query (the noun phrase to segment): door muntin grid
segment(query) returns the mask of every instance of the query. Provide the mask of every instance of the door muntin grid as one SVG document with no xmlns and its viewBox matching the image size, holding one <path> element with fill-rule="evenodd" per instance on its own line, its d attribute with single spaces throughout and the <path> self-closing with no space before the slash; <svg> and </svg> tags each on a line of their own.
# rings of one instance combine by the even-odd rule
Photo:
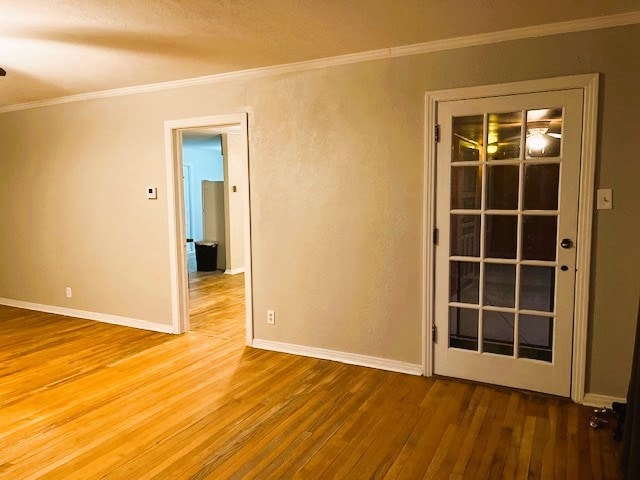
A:
<svg viewBox="0 0 640 480">
<path fill-rule="evenodd" d="M 542 108 L 538 109 L 452 117 L 450 221 L 449 270 L 449 348 L 548 362 L 553 362 L 560 177 L 561 173 L 563 108 Z"/>
</svg>

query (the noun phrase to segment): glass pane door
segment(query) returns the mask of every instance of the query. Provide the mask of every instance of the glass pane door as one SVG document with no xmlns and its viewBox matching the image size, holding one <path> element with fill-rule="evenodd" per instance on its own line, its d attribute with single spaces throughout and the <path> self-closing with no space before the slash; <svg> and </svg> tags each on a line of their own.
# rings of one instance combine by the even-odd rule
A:
<svg viewBox="0 0 640 480">
<path fill-rule="evenodd" d="M 547 369 L 565 363 L 571 348 L 572 317 L 567 318 L 568 307 L 557 308 L 558 292 L 571 293 L 575 279 L 575 253 L 565 253 L 560 246 L 561 234 L 575 238 L 575 220 L 580 144 L 581 93 L 568 101 L 564 94 L 548 93 L 449 102 L 438 113 L 444 139 L 438 149 L 437 223 L 444 241 L 437 248 L 436 295 L 436 324 L 446 332 L 436 350 L 435 367 L 445 374 L 450 370 L 443 365 L 449 357 L 472 372 L 482 362 L 487 363 L 486 369 L 535 371 L 525 365 L 547 365 Z M 528 384 L 517 379 L 492 379 L 490 375 L 479 380 L 527 388 Z M 562 391 L 568 395 L 569 369 Z M 566 127 L 577 131 L 565 138 Z M 473 379 L 473 373 L 453 375 Z M 557 342 L 557 334 L 561 331 L 561 342 Z M 438 355 L 445 347 L 448 354 Z"/>
<path fill-rule="evenodd" d="M 552 107 L 506 112 L 488 112 L 481 115 L 452 117 L 450 208 L 451 221 L 450 244 L 449 347 L 509 356 L 531 358 L 551 362 L 553 358 L 553 334 L 559 179 L 563 107 Z M 526 155 L 520 155 L 524 144 Z"/>
</svg>

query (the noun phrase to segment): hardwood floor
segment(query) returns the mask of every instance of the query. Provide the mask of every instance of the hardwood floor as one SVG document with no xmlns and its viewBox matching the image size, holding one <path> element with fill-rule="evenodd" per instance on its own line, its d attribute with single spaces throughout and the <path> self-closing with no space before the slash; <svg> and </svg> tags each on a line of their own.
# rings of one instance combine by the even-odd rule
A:
<svg viewBox="0 0 640 480">
<path fill-rule="evenodd" d="M 244 329 L 241 277 L 213 275 L 192 278 L 193 331 L 179 337 L 0 306 L 0 479 L 35 478 L 70 479 L 294 478 L 513 479 L 618 479 L 618 444 L 612 440 L 610 430 L 590 430 L 587 425 L 588 409 L 557 399 L 458 381 L 422 378 L 243 347 Z M 208 292 L 230 300 L 226 305 L 215 300 Z"/>
<path fill-rule="evenodd" d="M 244 274 L 230 275 L 225 275 L 220 271 L 214 272 L 190 272 L 190 313 L 191 331 L 220 338 L 235 338 L 244 343 L 245 330 Z"/>
</svg>

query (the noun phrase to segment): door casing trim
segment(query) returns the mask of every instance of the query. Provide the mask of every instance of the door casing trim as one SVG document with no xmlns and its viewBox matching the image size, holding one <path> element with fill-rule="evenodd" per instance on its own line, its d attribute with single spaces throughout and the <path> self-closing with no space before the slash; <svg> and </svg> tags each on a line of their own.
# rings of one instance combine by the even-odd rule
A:
<svg viewBox="0 0 640 480">
<path fill-rule="evenodd" d="M 576 243 L 576 272 L 571 383 L 571 399 L 578 403 L 584 402 L 587 353 L 587 342 L 592 234 L 596 156 L 599 73 L 594 73 L 508 83 L 432 91 L 425 93 L 425 144 L 423 214 L 423 277 L 422 334 L 423 372 L 425 376 L 433 376 L 433 345 L 431 333 L 434 324 L 433 311 L 435 300 L 435 266 L 433 234 L 435 226 L 436 186 L 436 146 L 434 135 L 437 119 L 437 107 L 439 102 L 572 89 L 582 89 L 584 94 L 578 214 L 578 229 Z"/>
<path fill-rule="evenodd" d="M 238 113 L 236 114 L 216 115 L 165 121 L 164 127 L 167 187 L 167 199 L 169 246 L 169 258 L 171 286 L 172 320 L 173 333 L 183 333 L 189 330 L 188 274 L 187 270 L 184 245 L 185 241 L 184 201 L 181 177 L 177 172 L 182 172 L 182 156 L 179 150 L 181 146 L 176 140 L 177 131 L 190 128 L 219 127 L 239 124 L 244 146 L 242 162 L 242 172 L 246 187 L 242 193 L 242 198 L 245 215 L 243 219 L 244 229 L 244 254 L 245 264 L 244 268 L 246 328 L 246 343 L 251 346 L 253 339 L 252 265 L 250 194 L 248 144 L 248 113 Z"/>
</svg>

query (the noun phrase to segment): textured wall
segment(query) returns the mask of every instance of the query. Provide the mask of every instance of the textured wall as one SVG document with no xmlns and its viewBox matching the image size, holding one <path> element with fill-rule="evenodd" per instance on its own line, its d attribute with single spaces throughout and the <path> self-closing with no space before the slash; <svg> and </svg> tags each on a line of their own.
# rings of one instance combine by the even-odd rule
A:
<svg viewBox="0 0 640 480">
<path fill-rule="evenodd" d="M 640 69 L 640 27 L 635 26 L 404 57 L 236 82 L 49 107 L 1 115 L 0 209 L 0 296 L 134 317 L 166 324 L 170 323 L 168 238 L 166 212 L 163 122 L 169 119 L 249 111 L 249 125 L 255 325 L 255 337 L 421 363 L 421 240 L 422 236 L 424 92 L 429 90 L 593 72 L 603 72 L 597 184 L 614 189 L 615 210 L 596 213 L 589 349 L 588 389 L 595 393 L 624 396 L 628 379 L 640 276 L 640 251 L 636 247 L 640 226 L 638 179 L 640 174 L 636 142 L 640 101 L 636 85 Z M 152 203 L 144 198 L 145 185 L 160 185 L 160 200 Z M 269 328 L 263 318 L 267 307 L 277 310 L 277 325 Z M 74 299 L 64 299 L 64 285 L 74 286 Z"/>
</svg>

